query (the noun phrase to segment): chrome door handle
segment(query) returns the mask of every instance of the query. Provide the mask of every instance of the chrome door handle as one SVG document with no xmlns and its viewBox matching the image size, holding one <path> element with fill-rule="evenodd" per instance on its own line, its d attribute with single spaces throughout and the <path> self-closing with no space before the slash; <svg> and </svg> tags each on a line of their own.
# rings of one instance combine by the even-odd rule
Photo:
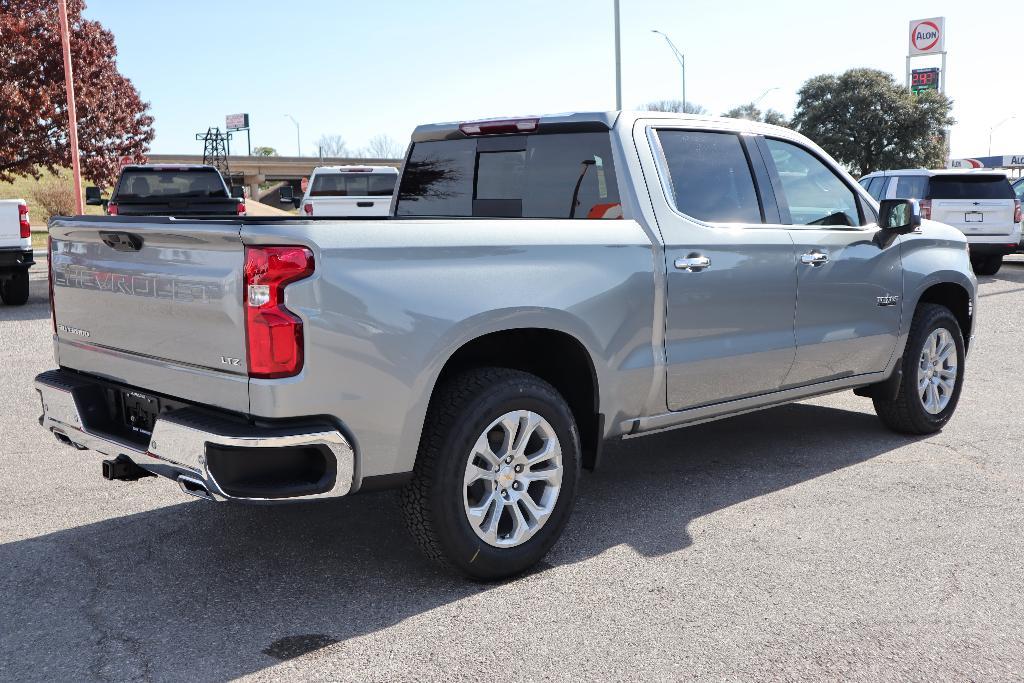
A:
<svg viewBox="0 0 1024 683">
<path fill-rule="evenodd" d="M 711 262 L 710 258 L 703 256 L 691 256 L 684 258 L 679 258 L 675 259 L 674 264 L 675 268 L 689 272 L 698 272 L 711 266 Z"/>
<path fill-rule="evenodd" d="M 829 262 L 829 254 L 816 251 L 812 251 L 804 254 L 801 257 L 801 263 L 815 267 L 820 266 Z"/>
</svg>

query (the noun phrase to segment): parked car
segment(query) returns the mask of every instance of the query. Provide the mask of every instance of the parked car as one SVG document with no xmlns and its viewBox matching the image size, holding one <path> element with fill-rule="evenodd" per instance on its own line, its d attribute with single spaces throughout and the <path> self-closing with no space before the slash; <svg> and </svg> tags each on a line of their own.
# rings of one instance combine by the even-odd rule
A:
<svg viewBox="0 0 1024 683">
<path fill-rule="evenodd" d="M 1022 176 L 1013 181 L 1012 185 L 1015 194 L 1018 201 L 1024 201 L 1024 176 Z M 1018 253 L 1024 253 L 1024 234 L 1022 234 L 1022 239 L 1018 248 Z M 1024 233 L 1023 229 L 1021 233 Z"/>
<path fill-rule="evenodd" d="M 863 177 L 860 182 L 875 199 L 890 198 L 919 198 L 923 216 L 955 227 L 966 235 L 971 248 L 971 264 L 978 275 L 994 275 L 1001 267 L 1003 256 L 1017 251 L 1021 242 L 1021 201 L 1014 191 L 1005 173 L 998 171 L 944 169 L 940 170 L 910 169 L 874 172 Z"/>
<path fill-rule="evenodd" d="M 389 166 L 324 166 L 315 168 L 309 180 L 306 191 L 299 205 L 304 215 L 323 217 L 355 217 L 388 216 L 398 176 L 398 170 Z M 282 195 L 282 201 L 289 200 Z"/>
<path fill-rule="evenodd" d="M 25 305 L 29 296 L 29 269 L 34 263 L 31 241 L 31 229 L 28 204 L 20 198 L 0 201 L 0 300 L 7 305 Z"/>
<path fill-rule="evenodd" d="M 86 187 L 88 205 L 104 206 L 107 214 L 113 216 L 244 216 L 246 211 L 244 199 L 231 193 L 217 168 L 203 165 L 130 165 L 123 168 L 109 200 L 102 199 L 100 189 L 96 187 Z"/>
<path fill-rule="evenodd" d="M 475 578 L 496 579 L 528 569 L 556 542 L 570 516 L 581 468 L 595 468 L 606 439 L 631 438 L 843 390 L 870 397 L 882 422 L 901 433 L 926 434 L 942 429 L 957 408 L 977 309 L 976 284 L 962 232 L 922 218 L 915 200 L 874 201 L 834 160 L 795 131 L 748 121 L 665 114 L 611 112 L 420 126 L 414 134 L 390 221 L 338 220 L 298 217 L 228 221 L 93 218 L 55 219 L 50 226 L 57 368 L 35 378 L 44 405 L 41 425 L 66 443 L 106 454 L 105 477 L 126 480 L 153 473 L 175 480 L 185 493 L 207 499 L 269 503 L 330 498 L 398 486 L 409 527 L 425 555 Z"/>
</svg>

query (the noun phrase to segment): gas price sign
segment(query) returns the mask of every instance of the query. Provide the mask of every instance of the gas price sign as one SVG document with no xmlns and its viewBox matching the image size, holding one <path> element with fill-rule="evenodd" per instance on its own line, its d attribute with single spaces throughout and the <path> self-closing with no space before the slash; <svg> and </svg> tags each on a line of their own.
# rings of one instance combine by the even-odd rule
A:
<svg viewBox="0 0 1024 683">
<path fill-rule="evenodd" d="M 927 90 L 935 90 L 939 89 L 940 75 L 940 68 L 923 68 L 921 69 L 914 69 L 911 74 L 911 92 L 918 93 Z"/>
</svg>

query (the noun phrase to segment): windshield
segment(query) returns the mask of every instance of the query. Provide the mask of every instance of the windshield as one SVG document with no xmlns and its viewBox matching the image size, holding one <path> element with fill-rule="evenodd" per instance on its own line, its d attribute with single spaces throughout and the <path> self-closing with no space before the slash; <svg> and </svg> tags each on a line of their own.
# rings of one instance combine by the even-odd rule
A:
<svg viewBox="0 0 1024 683">
<path fill-rule="evenodd" d="M 116 194 L 117 199 L 148 199 L 165 200 L 195 198 L 228 198 L 228 193 L 219 173 L 211 169 L 131 169 L 123 171 Z"/>
</svg>

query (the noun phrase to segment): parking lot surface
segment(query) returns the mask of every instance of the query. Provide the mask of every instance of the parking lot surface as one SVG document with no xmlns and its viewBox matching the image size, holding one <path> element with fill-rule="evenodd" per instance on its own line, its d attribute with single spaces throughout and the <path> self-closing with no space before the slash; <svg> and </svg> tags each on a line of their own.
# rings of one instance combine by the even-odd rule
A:
<svg viewBox="0 0 1024 683">
<path fill-rule="evenodd" d="M 980 278 L 980 335 L 968 359 L 966 384 L 958 412 L 944 432 L 923 440 L 892 434 L 875 419 L 869 400 L 847 393 L 609 446 L 602 470 L 583 476 L 577 508 L 565 534 L 538 572 L 506 583 L 481 585 L 440 573 L 422 559 L 404 530 L 393 493 L 367 494 L 329 503 L 273 507 L 218 505 L 187 498 L 168 481 L 107 482 L 100 477 L 100 456 L 60 445 L 38 427 L 39 401 L 30 383 L 35 374 L 53 366 L 44 268 L 36 267 L 29 306 L 0 309 L 0 390 L 5 408 L 0 457 L 0 680 L 381 680 L 805 679 L 900 680 L 1021 680 L 1024 675 L 1024 388 L 1021 350 L 1024 337 L 1024 261 L 1017 257 L 993 277 Z"/>
</svg>

